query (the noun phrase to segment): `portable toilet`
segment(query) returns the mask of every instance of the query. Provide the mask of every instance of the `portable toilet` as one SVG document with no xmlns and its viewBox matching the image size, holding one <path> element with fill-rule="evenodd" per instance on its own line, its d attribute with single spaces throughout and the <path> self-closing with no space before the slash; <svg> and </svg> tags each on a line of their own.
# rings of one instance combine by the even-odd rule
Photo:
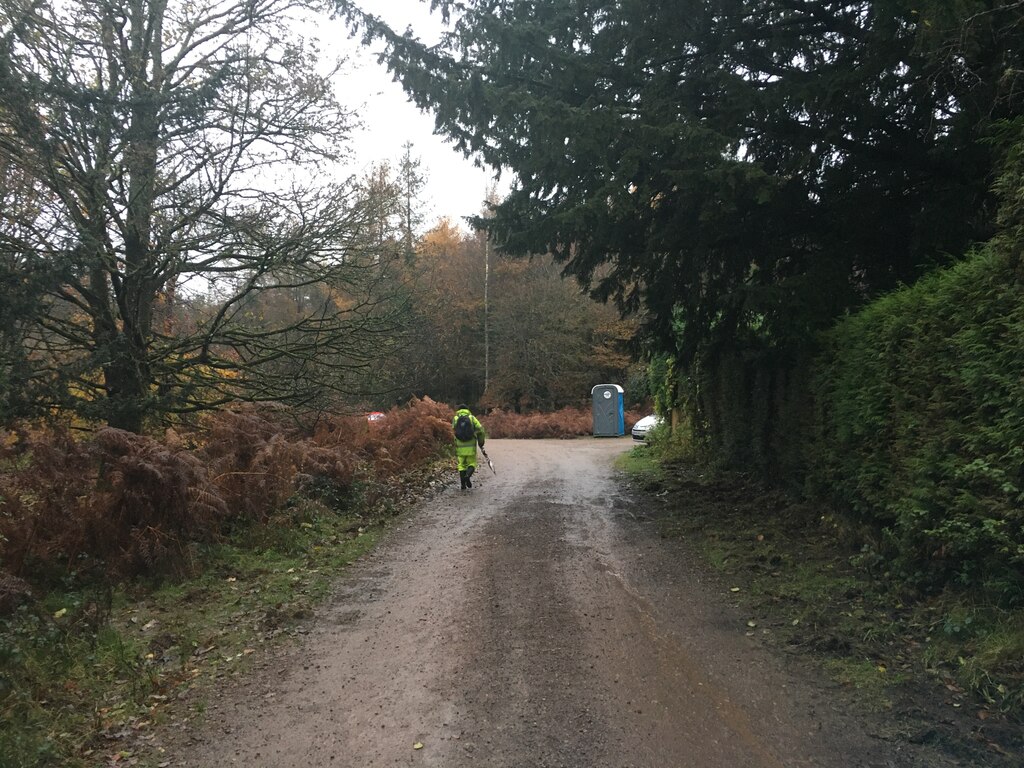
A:
<svg viewBox="0 0 1024 768">
<path fill-rule="evenodd" d="M 595 436 L 610 436 L 615 437 L 624 435 L 624 391 L 621 386 L 613 384 L 603 384 L 592 387 L 593 419 L 593 431 Z"/>
</svg>

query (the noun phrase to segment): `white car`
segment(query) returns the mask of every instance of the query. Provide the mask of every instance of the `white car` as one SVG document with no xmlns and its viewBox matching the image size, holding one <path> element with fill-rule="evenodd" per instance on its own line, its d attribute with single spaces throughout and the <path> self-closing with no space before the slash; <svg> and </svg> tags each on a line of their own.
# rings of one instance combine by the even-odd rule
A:
<svg viewBox="0 0 1024 768">
<path fill-rule="evenodd" d="M 660 416 L 652 414 L 642 418 L 633 425 L 631 432 L 633 439 L 638 440 L 644 440 L 650 430 L 657 426 L 660 426 L 664 421 Z"/>
</svg>

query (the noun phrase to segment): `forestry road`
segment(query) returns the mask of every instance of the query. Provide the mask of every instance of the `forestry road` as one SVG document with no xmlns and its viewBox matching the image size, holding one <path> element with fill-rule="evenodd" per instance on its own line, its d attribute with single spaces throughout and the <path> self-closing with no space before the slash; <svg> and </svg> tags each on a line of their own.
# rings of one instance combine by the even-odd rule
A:
<svg viewBox="0 0 1024 768">
<path fill-rule="evenodd" d="M 730 599 L 730 590 L 688 554 L 685 543 L 661 538 L 646 512 L 651 500 L 631 491 L 613 469 L 615 457 L 633 446 L 629 438 L 487 442 L 498 475 L 480 465 L 473 490 L 461 492 L 453 469 L 444 489 L 408 513 L 374 552 L 350 568 L 301 641 L 263 659 L 247 679 L 227 685 L 209 703 L 202 724 L 168 743 L 162 765 L 213 768 L 238 765 L 248 768 L 415 766 L 446 768 L 939 768 L 956 765 L 927 748 L 881 737 L 879 723 L 844 703 L 843 690 L 801 659 L 765 645 Z"/>
</svg>

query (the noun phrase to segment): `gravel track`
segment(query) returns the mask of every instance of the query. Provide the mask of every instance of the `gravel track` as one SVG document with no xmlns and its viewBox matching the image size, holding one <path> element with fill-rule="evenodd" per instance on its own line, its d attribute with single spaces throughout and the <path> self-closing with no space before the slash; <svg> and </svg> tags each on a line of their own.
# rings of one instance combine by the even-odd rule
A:
<svg viewBox="0 0 1024 768">
<path fill-rule="evenodd" d="M 842 703 L 842 690 L 801 667 L 798 661 L 764 648 L 731 603 L 728 591 L 705 577 L 681 544 L 662 540 L 644 518 L 642 504 L 616 483 L 612 461 L 633 443 L 627 438 L 487 442 L 499 474 L 480 468 L 472 491 L 460 492 L 454 471 L 451 486 L 410 514 L 381 547 L 351 569 L 300 645 L 268 658 L 251 678 L 220 691 L 200 728 L 167 749 L 167 766 L 319 767 L 432 766 L 447 768 L 642 768 L 894 768 L 951 765 L 926 748 L 892 741 Z"/>
</svg>

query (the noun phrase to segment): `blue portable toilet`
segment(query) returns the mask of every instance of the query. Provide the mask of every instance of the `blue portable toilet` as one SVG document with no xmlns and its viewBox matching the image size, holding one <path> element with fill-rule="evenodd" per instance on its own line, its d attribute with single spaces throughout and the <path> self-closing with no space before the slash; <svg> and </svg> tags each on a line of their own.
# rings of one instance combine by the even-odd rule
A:
<svg viewBox="0 0 1024 768">
<path fill-rule="evenodd" d="M 593 432 L 595 436 L 611 436 L 615 437 L 624 435 L 624 391 L 621 386 L 613 384 L 603 384 L 592 387 L 593 419 Z"/>
</svg>

